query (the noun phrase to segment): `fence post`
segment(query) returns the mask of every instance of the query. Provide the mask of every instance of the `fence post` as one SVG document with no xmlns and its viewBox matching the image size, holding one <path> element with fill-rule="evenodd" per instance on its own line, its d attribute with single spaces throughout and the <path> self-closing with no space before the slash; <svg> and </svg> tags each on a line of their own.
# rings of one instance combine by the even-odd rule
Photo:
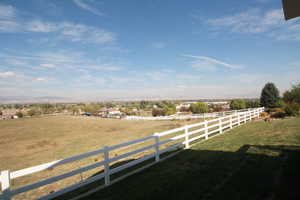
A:
<svg viewBox="0 0 300 200">
<path fill-rule="evenodd" d="M 155 153 L 156 151 L 155 156 L 155 161 L 158 162 L 159 162 L 160 158 L 159 151 L 159 135 L 158 134 L 160 133 L 156 133 L 154 134 L 155 138 Z"/>
<path fill-rule="evenodd" d="M 10 172 L 7 170 L 3 171 L 1 171 L 0 177 L 1 185 L 1 189 L 3 197 L 4 200 L 9 200 L 11 199 L 10 192 Z"/>
<path fill-rule="evenodd" d="M 230 129 L 232 129 L 233 128 L 232 123 L 232 115 L 230 115 Z"/>
<path fill-rule="evenodd" d="M 189 147 L 189 139 L 188 132 L 188 128 L 186 125 L 184 129 L 185 133 L 185 148 L 188 149 Z"/>
<path fill-rule="evenodd" d="M 238 127 L 240 124 L 240 114 L 238 112 L 237 116 L 238 122 Z"/>
<path fill-rule="evenodd" d="M 105 169 L 104 167 L 105 181 L 105 185 L 108 185 L 106 186 L 110 185 L 110 175 L 109 160 L 109 147 L 105 146 L 104 149 L 104 165 Z"/>
<path fill-rule="evenodd" d="M 219 132 L 222 133 L 223 133 L 222 126 L 222 119 L 220 117 L 219 122 Z"/>
<path fill-rule="evenodd" d="M 252 111 L 249 111 L 250 119 L 249 121 L 253 120 L 252 119 Z"/>
<path fill-rule="evenodd" d="M 205 139 L 208 139 L 208 122 L 206 120 L 204 126 L 205 124 Z"/>
</svg>

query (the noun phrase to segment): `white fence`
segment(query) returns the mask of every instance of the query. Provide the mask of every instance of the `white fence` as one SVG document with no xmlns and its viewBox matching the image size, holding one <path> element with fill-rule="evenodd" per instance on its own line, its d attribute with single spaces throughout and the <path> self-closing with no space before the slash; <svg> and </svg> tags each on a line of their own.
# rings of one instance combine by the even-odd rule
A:
<svg viewBox="0 0 300 200">
<path fill-rule="evenodd" d="M 252 109 L 244 109 L 242 110 L 234 110 L 222 112 L 205 113 L 199 114 L 181 115 L 160 116 L 155 117 L 147 116 L 127 116 L 124 118 L 122 119 L 129 120 L 175 120 L 194 119 L 199 119 L 214 118 L 223 116 L 228 115 L 234 114 L 237 112 L 244 112 Z"/>
<path fill-rule="evenodd" d="M 162 159 L 163 153 L 182 148 L 180 147 L 188 148 L 194 143 L 202 139 L 204 140 L 216 134 L 222 133 L 226 130 L 250 121 L 255 118 L 259 118 L 260 113 L 264 111 L 264 108 L 257 108 L 242 112 L 234 112 L 233 114 L 208 121 L 189 125 L 155 134 L 154 135 L 112 146 L 105 147 L 101 149 L 65 159 L 55 161 L 16 171 L 1 171 L 0 177 L 2 196 L 3 199 L 8 200 L 14 196 L 40 187 L 81 173 L 95 168 L 101 166 L 104 168 L 103 172 L 80 182 L 38 198 L 41 199 L 51 199 L 96 181 L 100 180 L 104 180 L 104 184 L 90 190 L 86 193 L 79 195 L 72 199 L 78 199 L 99 190 L 135 173 L 140 171 L 176 153 L 172 153 Z M 15 190 L 10 189 L 11 184 L 11 180 L 48 169 L 86 158 L 92 156 L 102 154 L 104 159 L 90 165 L 56 176 L 14 189 Z M 144 143 L 147 141 L 152 141 L 152 145 L 143 146 L 126 153 L 112 157 L 109 156 L 111 151 L 124 147 L 140 143 Z M 125 163 L 116 167 L 112 167 L 112 163 L 128 157 L 138 153 L 143 152 L 152 148 L 155 152 Z M 151 161 L 151 158 L 153 161 L 137 169 L 130 171 L 119 177 L 111 180 L 111 175 L 146 161 Z"/>
</svg>

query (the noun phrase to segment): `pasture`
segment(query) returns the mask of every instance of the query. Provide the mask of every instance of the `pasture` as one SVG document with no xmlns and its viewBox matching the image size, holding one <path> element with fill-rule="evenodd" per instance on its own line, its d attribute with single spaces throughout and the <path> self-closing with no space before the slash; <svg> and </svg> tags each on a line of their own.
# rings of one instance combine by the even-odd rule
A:
<svg viewBox="0 0 300 200">
<path fill-rule="evenodd" d="M 66 158 L 75 155 L 98 149 L 104 146 L 116 144 L 151 135 L 154 133 L 179 127 L 188 124 L 199 122 L 202 120 L 179 121 L 133 121 L 87 117 L 51 116 L 52 117 L 29 118 L 25 118 L 14 120 L 6 120 L 0 121 L 0 162 L 0 170 L 17 170 L 55 160 Z M 81 162 L 75 163 L 65 167 L 23 178 L 12 183 L 13 188 L 21 185 L 30 183 L 45 178 L 54 174 L 59 174 L 68 169 L 73 169 L 99 158 L 92 158 L 89 160 L 84 160 Z M 31 193 L 20 195 L 19 198 L 31 199 L 40 195 L 49 190 L 49 188 L 41 187 L 40 189 Z M 59 185 L 49 185 L 50 190 L 55 190 L 82 179 L 84 175 L 65 181 Z M 85 174 L 86 178 L 91 174 Z"/>
<path fill-rule="evenodd" d="M 131 121 L 112 119 L 94 118 L 82 117 L 55 116 L 51 117 L 31 118 L 26 118 L 15 120 L 6 120 L 0 121 L 0 159 L 1 161 L 0 170 L 10 169 L 15 170 L 51 161 L 68 157 L 101 148 L 106 145 L 111 145 L 121 143 L 153 134 L 153 133 L 178 127 L 192 123 L 198 122 L 201 120 L 185 121 Z"/>
</svg>

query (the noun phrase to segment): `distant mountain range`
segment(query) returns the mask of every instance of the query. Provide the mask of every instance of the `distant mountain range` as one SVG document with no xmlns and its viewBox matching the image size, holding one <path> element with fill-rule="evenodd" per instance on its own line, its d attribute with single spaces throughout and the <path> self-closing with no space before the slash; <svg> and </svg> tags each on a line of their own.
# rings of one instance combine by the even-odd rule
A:
<svg viewBox="0 0 300 200">
<path fill-rule="evenodd" d="M 96 97 L 92 99 L 85 98 L 87 99 L 80 99 L 64 97 L 52 96 L 37 97 L 17 96 L 6 96 L 4 97 L 0 96 L 0 104 L 19 104 L 40 103 L 70 103 L 87 102 L 116 101 L 114 102 L 135 101 L 147 100 L 149 101 L 170 100 L 192 101 L 207 101 L 205 102 L 214 101 L 228 101 L 234 98 L 218 98 L 220 99 L 212 98 L 192 98 L 176 97 L 178 98 L 172 97 L 168 98 L 166 97 L 150 96 L 152 97 L 139 96 L 127 98 L 99 98 Z M 246 99 L 258 99 L 256 98 L 243 98 Z"/>
</svg>

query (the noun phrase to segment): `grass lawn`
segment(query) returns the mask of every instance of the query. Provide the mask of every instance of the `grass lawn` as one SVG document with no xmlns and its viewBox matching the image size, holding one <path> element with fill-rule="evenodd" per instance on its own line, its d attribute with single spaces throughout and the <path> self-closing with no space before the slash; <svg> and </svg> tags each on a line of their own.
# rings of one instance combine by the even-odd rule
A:
<svg viewBox="0 0 300 200">
<path fill-rule="evenodd" d="M 169 159 L 151 167 L 141 172 L 87 197 L 81 200 L 96 199 L 108 199 L 110 200 L 119 199 L 209 199 L 213 200 L 220 199 L 241 199 L 245 200 L 256 199 L 276 200 L 283 199 L 300 199 L 300 192 L 297 187 L 300 176 L 300 118 L 295 118 L 266 122 L 254 122 L 243 125 L 207 141 L 197 144 L 190 149 L 183 151 L 177 155 Z"/>
</svg>

